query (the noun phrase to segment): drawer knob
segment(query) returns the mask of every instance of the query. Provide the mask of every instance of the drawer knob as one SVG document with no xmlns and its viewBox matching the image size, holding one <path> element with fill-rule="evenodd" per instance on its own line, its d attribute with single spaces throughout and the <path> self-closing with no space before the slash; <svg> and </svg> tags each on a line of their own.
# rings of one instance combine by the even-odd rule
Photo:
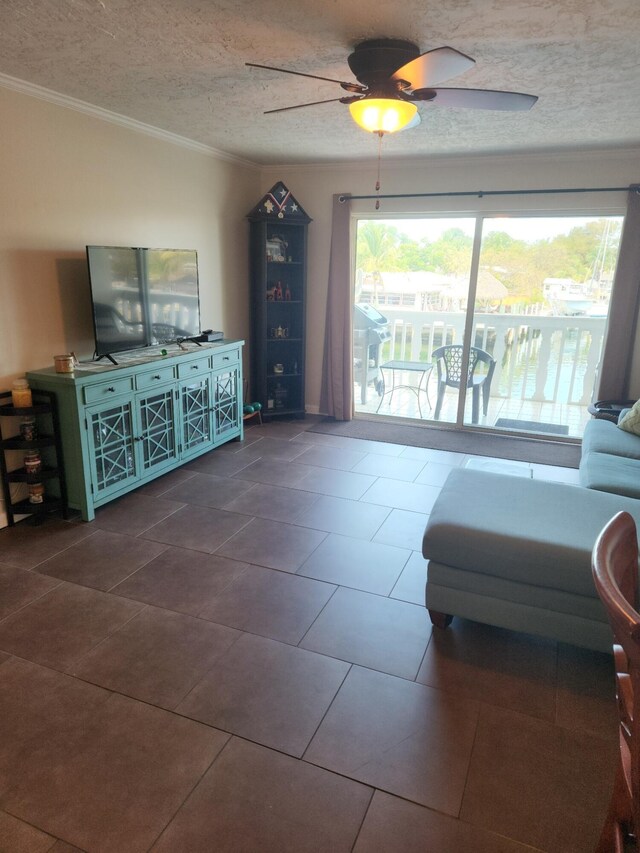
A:
<svg viewBox="0 0 640 853">
<path fill-rule="evenodd" d="M 159 375 L 154 375 L 152 378 L 155 380 L 160 380 L 161 378 L 161 376 Z"/>
<path fill-rule="evenodd" d="M 192 365 L 191 364 L 191 368 L 192 370 L 196 370 L 198 369 L 198 365 L 196 364 Z"/>
<path fill-rule="evenodd" d="M 114 393 L 115 391 L 115 387 L 111 386 L 107 388 L 107 391 L 110 392 Z"/>
<path fill-rule="evenodd" d="M 229 357 L 228 356 L 224 356 L 226 357 L 223 357 L 224 362 L 225 361 L 229 361 Z"/>
</svg>

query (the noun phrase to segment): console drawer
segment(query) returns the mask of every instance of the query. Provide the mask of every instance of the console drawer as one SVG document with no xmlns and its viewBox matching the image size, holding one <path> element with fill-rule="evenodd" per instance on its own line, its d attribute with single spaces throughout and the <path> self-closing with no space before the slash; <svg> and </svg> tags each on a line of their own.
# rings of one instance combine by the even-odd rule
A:
<svg viewBox="0 0 640 853">
<path fill-rule="evenodd" d="M 111 397 L 127 393 L 133 390 L 133 377 L 123 377 L 106 382 L 84 386 L 83 393 L 85 403 L 91 403 L 100 402 Z"/>
<path fill-rule="evenodd" d="M 213 368 L 227 367 L 239 362 L 240 358 L 240 348 L 232 349 L 219 353 L 214 353 L 213 358 Z"/>
<path fill-rule="evenodd" d="M 136 375 L 136 387 L 138 390 L 145 389 L 173 380 L 175 376 L 173 366 L 160 367 L 152 371 L 141 373 Z"/>
<path fill-rule="evenodd" d="M 202 356 L 201 358 L 184 363 L 178 363 L 178 378 L 182 379 L 189 378 L 211 371 L 211 362 L 209 356 Z"/>
</svg>

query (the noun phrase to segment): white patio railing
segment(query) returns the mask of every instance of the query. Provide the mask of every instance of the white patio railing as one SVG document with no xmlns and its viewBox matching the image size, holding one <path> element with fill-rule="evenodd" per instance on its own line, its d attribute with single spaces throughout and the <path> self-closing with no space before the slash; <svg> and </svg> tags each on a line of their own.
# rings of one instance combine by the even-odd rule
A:
<svg viewBox="0 0 640 853">
<path fill-rule="evenodd" d="M 491 388 L 491 396 L 587 406 L 591 399 L 604 336 L 606 318 L 476 313 L 472 344 L 489 352 L 497 361 Z M 381 308 L 389 323 L 391 340 L 384 344 L 380 356 L 381 362 L 392 359 L 431 362 L 433 350 L 444 344 L 462 343 L 465 316 L 463 312 L 423 312 L 385 305 Z"/>
</svg>

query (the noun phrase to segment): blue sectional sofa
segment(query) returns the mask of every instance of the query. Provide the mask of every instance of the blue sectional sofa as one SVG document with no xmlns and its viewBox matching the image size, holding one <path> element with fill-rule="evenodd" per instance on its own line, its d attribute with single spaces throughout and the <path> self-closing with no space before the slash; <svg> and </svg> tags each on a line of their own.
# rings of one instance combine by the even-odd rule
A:
<svg viewBox="0 0 640 853">
<path fill-rule="evenodd" d="M 640 499 L 640 437 L 621 429 L 613 422 L 601 419 L 594 419 L 588 423 L 583 437 L 580 467 L 580 483 L 587 488 L 614 493 Z M 623 410 L 619 418 L 622 419 L 628 410 Z"/>
<path fill-rule="evenodd" d="M 427 561 L 426 605 L 436 626 L 445 628 L 452 615 L 544 636 L 596 650 L 611 651 L 612 637 L 606 615 L 594 588 L 591 573 L 591 552 L 597 535 L 608 520 L 619 510 L 627 510 L 640 526 L 640 437 L 625 432 L 609 421 L 595 419 L 589 422 L 584 435 L 580 474 L 582 487 L 467 469 L 456 469 L 450 474 L 429 517 L 423 540 L 423 554 Z"/>
</svg>

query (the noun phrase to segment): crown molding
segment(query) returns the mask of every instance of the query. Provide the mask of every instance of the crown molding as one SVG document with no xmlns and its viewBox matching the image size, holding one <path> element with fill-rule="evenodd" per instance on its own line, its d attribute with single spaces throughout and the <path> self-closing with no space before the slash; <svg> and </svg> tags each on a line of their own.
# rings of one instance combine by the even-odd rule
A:
<svg viewBox="0 0 640 853">
<path fill-rule="evenodd" d="M 259 168 L 259 164 L 207 145 L 128 117 L 26 81 L 0 73 L 0 86 L 7 89 L 54 104 L 124 128 L 211 157 L 231 163 L 255 169 Z"/>
<path fill-rule="evenodd" d="M 497 163 L 502 164 L 506 160 L 512 163 L 522 162 L 523 164 L 538 161 L 547 161 L 552 157 L 556 162 L 564 160 L 575 163 L 576 157 L 586 160 L 591 159 L 601 161 L 602 157 L 640 162 L 640 147 L 588 147 L 568 149 L 540 149 L 500 153 L 492 152 L 473 154 L 434 154 L 411 158 L 387 157 L 383 160 L 384 169 L 424 167 L 425 161 L 445 167 L 449 165 L 454 166 Z M 368 159 L 326 161 L 302 163 L 298 162 L 278 164 L 263 164 L 259 167 L 264 176 L 284 170 L 291 171 L 314 171 L 318 172 L 342 170 L 349 172 L 370 172 L 373 165 L 378 162 L 375 158 Z"/>
</svg>

